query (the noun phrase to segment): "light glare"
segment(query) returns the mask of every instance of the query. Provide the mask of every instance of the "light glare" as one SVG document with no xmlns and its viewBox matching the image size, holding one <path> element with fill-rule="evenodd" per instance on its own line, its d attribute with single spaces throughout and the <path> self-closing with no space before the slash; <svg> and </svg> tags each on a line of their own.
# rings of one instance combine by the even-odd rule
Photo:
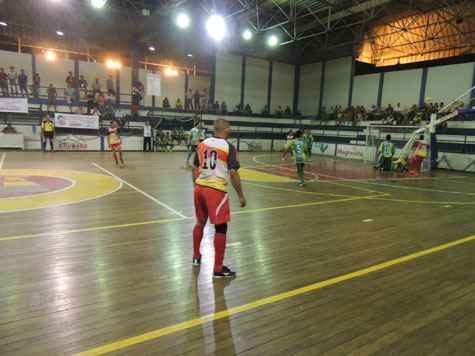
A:
<svg viewBox="0 0 475 356">
<path fill-rule="evenodd" d="M 56 31 L 57 35 L 62 36 L 65 34 L 61 31 L 58 30 Z"/>
<path fill-rule="evenodd" d="M 121 67 L 121 63 L 119 61 L 115 61 L 114 66 L 116 69 L 120 69 Z"/>
<path fill-rule="evenodd" d="M 91 0 L 91 4 L 95 7 L 98 8 L 102 8 L 106 2 L 108 0 Z"/>
<path fill-rule="evenodd" d="M 173 70 L 173 76 L 178 76 L 178 74 L 179 74 L 177 70 L 175 70 L 177 69 Z"/>
<path fill-rule="evenodd" d="M 252 34 L 251 31 L 247 30 L 245 30 L 243 34 L 243 38 L 246 40 L 250 40 L 252 38 Z"/>
<path fill-rule="evenodd" d="M 3 26 L 7 26 L 7 23 L 3 21 L 0 21 L 0 25 Z"/>
<path fill-rule="evenodd" d="M 188 27 L 190 21 L 188 16 L 186 14 L 182 13 L 178 15 L 177 20 L 177 24 L 180 28 L 184 28 Z"/>
<path fill-rule="evenodd" d="M 272 36 L 268 39 L 268 43 L 270 46 L 274 46 L 278 44 L 278 39 L 277 37 L 273 35 L 274 36 Z"/>
<path fill-rule="evenodd" d="M 173 73 L 172 69 L 171 68 L 167 68 L 165 69 L 165 73 L 167 76 L 171 76 Z"/>
<path fill-rule="evenodd" d="M 155 47 L 153 46 L 149 46 L 149 50 L 151 51 L 155 51 Z"/>
<path fill-rule="evenodd" d="M 218 15 L 211 15 L 207 21 L 206 26 L 207 31 L 210 36 L 211 37 L 217 41 L 221 41 L 224 37 L 226 30 L 226 28 L 225 23 L 222 17 Z"/>
<path fill-rule="evenodd" d="M 51 61 L 55 60 L 56 59 L 56 55 L 55 53 L 51 51 L 47 51 L 45 55 L 46 59 L 47 59 Z"/>
</svg>

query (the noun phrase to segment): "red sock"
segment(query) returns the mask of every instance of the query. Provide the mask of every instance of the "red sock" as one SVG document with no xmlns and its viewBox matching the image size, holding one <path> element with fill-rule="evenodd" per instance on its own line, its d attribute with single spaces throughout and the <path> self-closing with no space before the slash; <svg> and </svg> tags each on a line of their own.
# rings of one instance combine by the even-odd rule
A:
<svg viewBox="0 0 475 356">
<path fill-rule="evenodd" d="M 195 226 L 193 232 L 193 243 L 194 253 L 193 258 L 199 258 L 201 257 L 200 250 L 200 245 L 202 240 L 204 227 L 196 225 Z"/>
<path fill-rule="evenodd" d="M 223 263 L 224 255 L 226 247 L 226 234 L 216 233 L 214 238 L 215 256 L 215 261 L 214 270 L 217 272 L 221 272 L 223 267 Z"/>
<path fill-rule="evenodd" d="M 119 151 L 120 158 L 122 161 L 122 151 Z"/>
<path fill-rule="evenodd" d="M 117 156 L 115 151 L 113 151 L 113 155 L 116 162 L 117 162 Z"/>
</svg>

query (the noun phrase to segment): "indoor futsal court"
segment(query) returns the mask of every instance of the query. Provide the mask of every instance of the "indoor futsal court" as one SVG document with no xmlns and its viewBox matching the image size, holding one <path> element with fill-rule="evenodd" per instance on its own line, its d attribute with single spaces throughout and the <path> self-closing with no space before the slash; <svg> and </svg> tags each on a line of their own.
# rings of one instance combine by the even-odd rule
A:
<svg viewBox="0 0 475 356">
<path fill-rule="evenodd" d="M 304 167 L 309 186 L 300 189 L 292 160 L 282 162 L 280 154 L 240 152 L 241 175 L 248 206 L 239 209 L 236 193 L 230 190 L 231 214 L 225 260 L 238 274 L 233 279 L 212 279 L 214 229 L 207 224 L 201 249 L 203 258 L 201 267 L 192 266 L 193 188 L 190 170 L 183 168 L 185 152 L 163 154 L 124 152 L 124 165 L 116 167 L 108 153 L 49 153 L 9 151 L 1 155 L 1 193 L 0 355 L 417 355 L 475 355 L 475 246 L 474 242 L 475 178 L 473 174 L 443 170 L 424 172 L 418 180 L 399 172 L 396 184 L 387 179 L 377 183 L 375 169 L 359 162 L 318 155 Z"/>
</svg>

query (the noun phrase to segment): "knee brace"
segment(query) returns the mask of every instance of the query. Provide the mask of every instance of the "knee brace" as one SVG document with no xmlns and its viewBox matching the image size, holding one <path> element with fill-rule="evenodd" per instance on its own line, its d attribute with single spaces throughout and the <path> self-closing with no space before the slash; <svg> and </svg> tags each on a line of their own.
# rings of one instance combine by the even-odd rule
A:
<svg viewBox="0 0 475 356">
<path fill-rule="evenodd" d="M 216 233 L 218 233 L 226 235 L 227 231 L 227 223 L 222 224 L 216 225 L 215 224 L 215 229 Z"/>
</svg>

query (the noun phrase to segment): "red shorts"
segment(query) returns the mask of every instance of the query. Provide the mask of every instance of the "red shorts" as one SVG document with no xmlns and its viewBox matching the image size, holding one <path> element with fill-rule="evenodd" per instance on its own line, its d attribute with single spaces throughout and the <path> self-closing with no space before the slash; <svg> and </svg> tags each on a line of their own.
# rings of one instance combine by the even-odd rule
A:
<svg viewBox="0 0 475 356">
<path fill-rule="evenodd" d="M 113 143 L 115 144 L 110 144 L 111 151 L 112 150 L 121 150 L 121 144 L 119 143 Z"/>
<path fill-rule="evenodd" d="M 230 221 L 230 216 L 229 197 L 227 193 L 210 188 L 197 185 L 195 185 L 194 196 L 195 211 L 197 220 L 205 222 L 209 217 L 211 224 L 217 225 L 226 223 Z"/>
</svg>

